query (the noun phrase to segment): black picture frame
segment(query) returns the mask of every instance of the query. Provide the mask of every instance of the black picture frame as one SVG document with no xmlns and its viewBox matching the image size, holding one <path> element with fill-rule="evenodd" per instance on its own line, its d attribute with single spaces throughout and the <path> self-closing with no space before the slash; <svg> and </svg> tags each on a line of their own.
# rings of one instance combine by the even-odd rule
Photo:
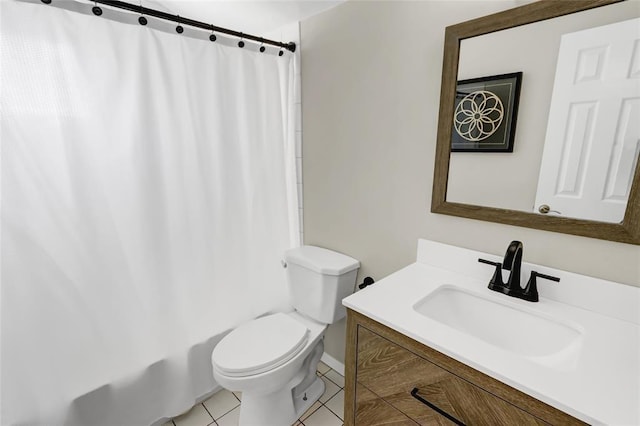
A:
<svg viewBox="0 0 640 426">
<path fill-rule="evenodd" d="M 453 126 L 451 144 L 451 152 L 513 152 L 518 108 L 523 72 L 511 73 L 458 81 L 455 100 Z"/>
</svg>

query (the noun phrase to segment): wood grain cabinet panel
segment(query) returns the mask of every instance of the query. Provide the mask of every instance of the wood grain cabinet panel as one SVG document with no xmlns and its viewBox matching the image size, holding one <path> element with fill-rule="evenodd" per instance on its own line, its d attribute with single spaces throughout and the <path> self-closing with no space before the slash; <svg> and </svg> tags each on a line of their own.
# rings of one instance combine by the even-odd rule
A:
<svg viewBox="0 0 640 426">
<path fill-rule="evenodd" d="M 419 400 L 411 394 L 412 390 L 417 389 L 416 395 L 463 423 L 479 425 L 540 425 L 547 424 L 528 413 L 514 406 L 426 360 L 363 327 L 358 327 L 358 338 L 357 380 L 394 407 L 402 412 L 421 425 L 455 424 L 444 415 Z"/>
<path fill-rule="evenodd" d="M 456 424 L 497 426 L 502 425 L 580 425 L 584 423 L 564 413 L 409 338 L 358 313 L 348 310 L 346 374 L 345 380 L 345 425 L 366 426 L 380 424 L 452 425 Z"/>
<path fill-rule="evenodd" d="M 396 409 L 388 403 L 365 387 L 361 384 L 356 384 L 355 423 L 360 425 L 377 426 L 414 426 L 417 424 L 400 411 Z"/>
</svg>

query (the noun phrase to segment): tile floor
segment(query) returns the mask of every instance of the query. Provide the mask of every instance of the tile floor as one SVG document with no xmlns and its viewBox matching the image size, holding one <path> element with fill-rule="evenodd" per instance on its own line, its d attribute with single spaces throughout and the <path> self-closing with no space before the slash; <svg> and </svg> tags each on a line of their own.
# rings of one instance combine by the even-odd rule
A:
<svg viewBox="0 0 640 426">
<path fill-rule="evenodd" d="M 238 426 L 241 393 L 233 393 L 223 389 L 205 401 L 192 407 L 189 411 L 167 422 L 162 426 Z M 325 392 L 317 402 L 296 422 L 293 426 L 343 426 L 344 388 L 344 377 L 320 361 L 317 372 L 325 383 L 326 387 Z"/>
</svg>

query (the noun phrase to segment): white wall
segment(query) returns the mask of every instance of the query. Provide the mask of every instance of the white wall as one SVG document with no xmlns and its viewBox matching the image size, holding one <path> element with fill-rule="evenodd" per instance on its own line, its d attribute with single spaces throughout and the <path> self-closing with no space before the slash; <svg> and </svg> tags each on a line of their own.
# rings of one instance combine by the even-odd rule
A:
<svg viewBox="0 0 640 426">
<path fill-rule="evenodd" d="M 512 238 L 524 241 L 524 256 L 527 261 L 633 285 L 640 286 L 640 247 L 598 240 L 429 213 L 433 172 L 445 26 L 512 7 L 516 1 L 368 2 L 351 1 L 301 23 L 304 154 L 304 221 L 305 243 L 336 249 L 361 260 L 359 279 L 369 275 L 378 280 L 415 260 L 417 238 L 423 238 L 502 255 Z M 329 328 L 326 338 L 326 351 L 335 358 L 344 360 L 344 321 Z M 476 179 L 472 171 L 468 171 L 468 179 Z"/>
</svg>

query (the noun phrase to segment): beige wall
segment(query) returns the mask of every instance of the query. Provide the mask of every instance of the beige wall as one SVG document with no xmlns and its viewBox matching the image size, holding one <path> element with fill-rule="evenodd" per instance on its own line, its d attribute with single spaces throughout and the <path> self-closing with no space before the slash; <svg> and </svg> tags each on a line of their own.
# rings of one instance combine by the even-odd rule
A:
<svg viewBox="0 0 640 426">
<path fill-rule="evenodd" d="M 525 261 L 640 286 L 640 247 L 429 213 L 435 148 L 444 34 L 444 28 L 448 25 L 511 7 L 517 2 L 405 1 L 381 2 L 349 1 L 342 5 L 302 22 L 302 54 L 304 225 L 305 243 L 335 249 L 359 259 L 362 264 L 359 279 L 369 275 L 378 280 L 415 260 L 417 238 L 424 238 L 502 255 L 511 239 L 523 240 Z M 344 320 L 328 329 L 325 350 L 337 360 L 344 360 L 344 325 Z"/>
</svg>

